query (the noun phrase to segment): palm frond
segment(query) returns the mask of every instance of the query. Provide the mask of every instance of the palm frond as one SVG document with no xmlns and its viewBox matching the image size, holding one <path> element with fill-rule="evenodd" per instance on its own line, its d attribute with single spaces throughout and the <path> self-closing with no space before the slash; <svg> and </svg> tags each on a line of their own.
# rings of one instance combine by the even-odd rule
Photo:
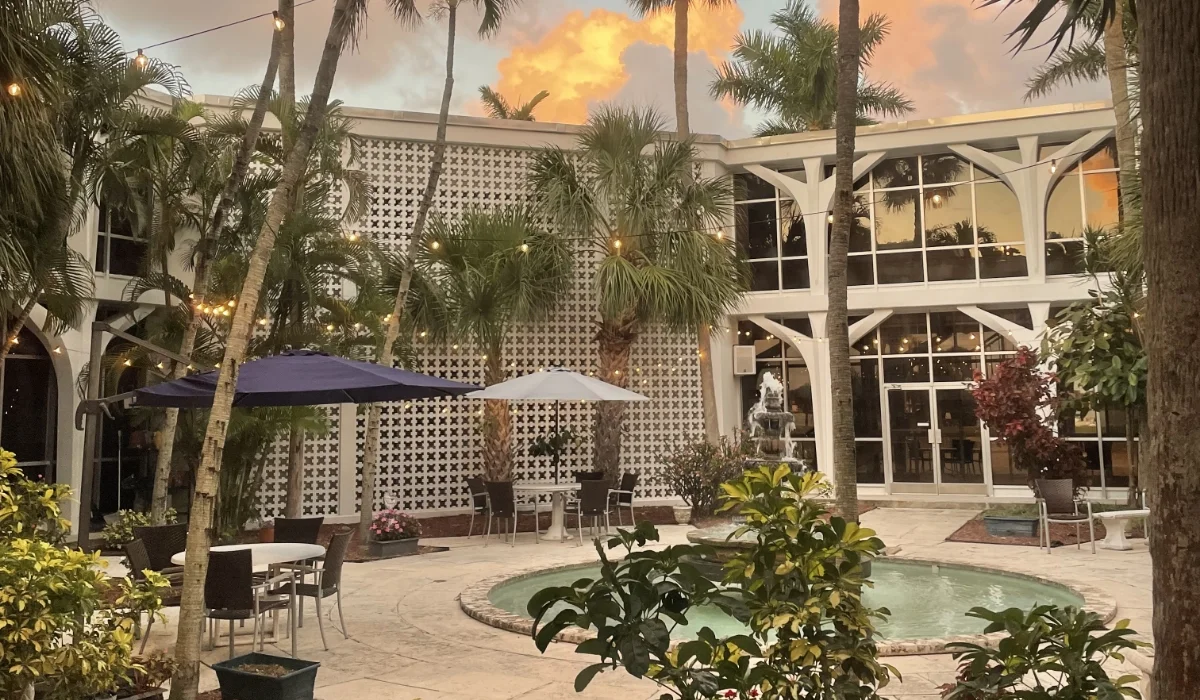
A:
<svg viewBox="0 0 1200 700">
<path fill-rule="evenodd" d="M 1077 83 L 1098 81 L 1106 75 L 1105 55 L 1101 42 L 1093 39 L 1061 48 L 1053 53 L 1044 65 L 1043 63 L 1026 82 L 1027 90 L 1023 98 L 1027 101 L 1046 95 L 1062 85 L 1073 85 Z"/>
</svg>

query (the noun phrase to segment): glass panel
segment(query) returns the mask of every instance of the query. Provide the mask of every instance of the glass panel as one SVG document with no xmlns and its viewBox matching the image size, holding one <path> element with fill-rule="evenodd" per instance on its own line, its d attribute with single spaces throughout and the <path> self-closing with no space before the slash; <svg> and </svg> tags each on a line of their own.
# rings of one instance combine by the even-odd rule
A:
<svg viewBox="0 0 1200 700">
<path fill-rule="evenodd" d="M 1046 275 L 1078 274 L 1083 272 L 1081 257 L 1084 247 L 1083 241 L 1048 241 L 1046 245 Z"/>
<path fill-rule="evenodd" d="M 884 160 L 871 172 L 875 188 L 914 187 L 919 184 L 917 157 L 909 157 Z"/>
<path fill-rule="evenodd" d="M 995 374 L 996 369 L 1004 360 L 1009 359 L 1012 355 L 990 355 L 985 357 L 986 376 L 991 376 Z"/>
<path fill-rule="evenodd" d="M 1083 178 L 1083 193 L 1087 225 L 1094 228 L 1113 228 L 1119 223 L 1119 190 L 1116 172 L 1084 174 Z"/>
<path fill-rule="evenodd" d="M 930 376 L 929 368 L 930 362 L 929 357 L 920 356 L 909 358 L 884 358 L 884 382 L 906 383 L 915 382 L 930 382 Z"/>
<path fill-rule="evenodd" d="M 1046 219 L 1047 240 L 1079 238 L 1082 234 L 1083 212 L 1078 178 L 1074 176 L 1065 176 L 1053 189 L 1048 201 Z"/>
<path fill-rule="evenodd" d="M 806 317 L 797 317 L 793 318 L 780 319 L 780 322 L 787 327 L 797 331 L 807 336 L 812 337 L 813 333 L 810 319 Z M 795 350 L 789 348 L 789 353 L 796 354 Z"/>
<path fill-rule="evenodd" d="M 49 360 L 44 358 L 17 358 L 11 356 L 0 370 L 4 372 L 3 394 L 0 408 L 3 412 L 3 443 L 5 449 L 14 453 L 18 462 L 41 461 L 51 459 L 47 430 L 53 423 L 49 421 L 52 401 L 51 388 L 55 383 L 52 366 Z M 18 352 L 26 350 L 19 344 L 13 349 Z M 26 340 L 23 333 L 21 340 Z"/>
<path fill-rule="evenodd" d="M 928 352 L 928 331 L 926 323 L 926 314 L 895 314 L 886 319 L 879 327 L 882 352 L 886 355 L 922 353 Z"/>
<path fill-rule="evenodd" d="M 776 204 L 772 202 L 737 205 L 735 215 L 737 241 L 742 247 L 748 259 L 778 257 L 777 242 Z"/>
<path fill-rule="evenodd" d="M 1007 352 L 1016 352 L 1017 346 L 1009 334 L 999 332 L 985 326 L 983 330 L 984 348 L 986 352 L 1002 351 Z M 995 315 L 1019 325 L 1027 329 L 1031 329 L 1033 325 L 1031 314 L 1028 307 L 1008 308 L 983 307 L 983 309 Z"/>
<path fill-rule="evenodd" d="M 866 286 L 874 284 L 874 269 L 872 257 L 871 255 L 848 256 L 847 267 L 847 284 L 850 286 Z"/>
<path fill-rule="evenodd" d="M 991 468 L 993 485 L 1026 485 L 1028 481 L 1028 475 L 1026 470 L 1017 466 L 1012 462 L 1008 446 L 994 439 L 991 443 Z"/>
<path fill-rule="evenodd" d="M 1093 487 L 1099 488 L 1102 484 L 1101 477 L 1100 445 L 1098 441 L 1090 440 L 1073 440 L 1073 442 L 1078 445 L 1083 449 L 1087 471 L 1086 486 Z"/>
<path fill-rule="evenodd" d="M 107 245 L 108 237 L 104 235 L 98 235 L 96 240 L 95 271 L 107 272 Z"/>
<path fill-rule="evenodd" d="M 807 289 L 810 285 L 810 279 L 807 259 L 801 259 L 783 260 L 781 263 L 782 271 L 783 289 Z"/>
<path fill-rule="evenodd" d="M 852 253 L 871 251 L 871 237 L 870 204 L 868 198 L 864 195 L 858 195 L 855 199 L 855 222 L 850 234 L 848 251 Z"/>
<path fill-rule="evenodd" d="M 979 261 L 980 275 L 982 279 L 1021 277 L 1029 275 L 1023 244 L 1014 246 L 1003 246 L 981 247 L 979 251 L 980 263 Z"/>
<path fill-rule="evenodd" d="M 1011 149 L 995 150 L 984 149 L 989 152 L 1020 164 L 1022 161 L 1021 153 L 1019 148 L 1009 148 Z"/>
<path fill-rule="evenodd" d="M 1124 438 L 1127 434 L 1127 412 L 1123 409 L 1107 409 L 1102 412 L 1101 417 L 1102 435 L 1106 438 Z"/>
<path fill-rule="evenodd" d="M 820 465 L 817 457 L 815 440 L 807 439 L 794 442 L 793 449 L 793 453 L 796 458 L 805 462 L 813 468 L 818 469 Z"/>
<path fill-rule="evenodd" d="M 734 181 L 735 197 L 737 201 L 741 201 L 761 199 L 775 199 L 775 188 L 771 184 L 751 173 L 739 173 L 734 175 Z"/>
<path fill-rule="evenodd" d="M 792 200 L 780 201 L 780 224 L 782 236 L 781 246 L 782 256 L 786 257 L 807 255 L 807 248 L 804 219 L 802 213 Z"/>
<path fill-rule="evenodd" d="M 879 370 L 877 360 L 871 359 L 862 361 L 851 361 L 851 369 L 855 433 L 856 437 L 882 437 L 882 418 L 879 385 Z"/>
<path fill-rule="evenodd" d="M 779 288 L 778 269 L 778 261 L 750 262 L 751 272 L 751 291 L 777 291 Z"/>
<path fill-rule="evenodd" d="M 788 410 L 793 414 L 795 419 L 792 437 L 815 437 L 815 420 L 811 381 L 807 367 L 798 364 L 788 363 L 787 368 L 787 394 Z"/>
<path fill-rule="evenodd" d="M 924 281 L 924 273 L 921 252 L 881 255 L 877 256 L 878 276 L 878 284 L 892 284 L 920 282 Z"/>
<path fill-rule="evenodd" d="M 1038 160 L 1047 160 L 1053 157 L 1054 154 L 1070 143 L 1058 143 L 1056 144 L 1046 144 L 1040 145 L 1038 153 Z"/>
<path fill-rule="evenodd" d="M 1059 435 L 1067 438 L 1088 436 L 1092 437 L 1099 436 L 1097 416 L 1095 412 L 1089 411 L 1082 415 L 1066 416 L 1059 419 Z"/>
<path fill-rule="evenodd" d="M 929 155 L 921 157 L 923 183 L 926 185 L 966 181 L 969 177 L 970 169 L 967 162 L 955 155 L 949 154 L 941 154 L 939 155 Z"/>
<path fill-rule="evenodd" d="M 889 390 L 888 395 L 889 410 L 890 444 L 892 459 L 893 481 L 905 483 L 933 483 L 934 479 L 932 446 L 929 440 L 931 421 L 930 392 L 926 390 L 915 391 Z"/>
<path fill-rule="evenodd" d="M 983 470 L 981 428 L 975 413 L 975 403 L 969 389 L 937 389 L 936 394 L 940 437 L 939 452 L 941 463 L 941 482 L 946 483 L 983 483 Z"/>
<path fill-rule="evenodd" d="M 123 211 L 114 208 L 110 212 L 110 227 L 109 234 L 131 237 L 135 236 L 132 224 L 130 220 Z"/>
<path fill-rule="evenodd" d="M 879 353 L 879 342 L 875 331 L 871 331 L 855 343 L 851 344 L 851 357 L 864 356 L 877 356 Z"/>
<path fill-rule="evenodd" d="M 979 339 L 980 323 L 962 312 L 954 312 L 935 312 L 930 314 L 930 325 L 934 340 L 933 349 L 934 353 L 947 352 L 959 353 L 979 350 Z"/>
<path fill-rule="evenodd" d="M 98 220 L 97 229 L 99 233 L 104 233 L 108 231 L 108 211 L 106 202 L 102 200 L 98 204 Z"/>
<path fill-rule="evenodd" d="M 961 185 L 957 187 L 938 187 L 925 189 L 923 198 L 925 236 L 928 246 L 974 245 L 974 233 L 970 185 Z"/>
<path fill-rule="evenodd" d="M 1124 441 L 1110 441 L 1106 440 L 1102 443 L 1104 455 L 1104 464 L 1105 486 L 1110 487 L 1128 487 L 1131 470 L 1131 463 L 1129 445 Z M 1138 448 L 1137 442 L 1134 446 L 1135 456 Z"/>
<path fill-rule="evenodd" d="M 1115 139 L 1108 139 L 1087 156 L 1083 161 L 1082 167 L 1085 171 L 1117 168 L 1117 159 Z"/>
<path fill-rule="evenodd" d="M 140 275 L 142 262 L 145 255 L 146 241 L 124 238 L 110 237 L 110 257 L 107 270 L 112 274 L 128 276 Z"/>
<path fill-rule="evenodd" d="M 894 191 L 877 192 L 874 207 L 874 231 L 877 251 L 884 251 L 922 247 L 923 234 L 920 213 L 917 207 L 918 190 L 900 190 Z"/>
<path fill-rule="evenodd" d="M 980 369 L 980 363 L 978 357 L 944 357 L 940 356 L 934 359 L 933 368 L 933 381 L 972 381 L 974 377 L 974 372 Z"/>
<path fill-rule="evenodd" d="M 945 250 L 932 250 L 927 252 L 927 260 L 929 281 L 970 280 L 976 279 L 975 250 L 968 248 Z"/>
<path fill-rule="evenodd" d="M 856 440 L 857 483 L 880 484 L 884 483 L 883 460 L 883 443 L 879 441 L 866 441 Z"/>
<path fill-rule="evenodd" d="M 977 183 L 975 187 L 975 201 L 979 244 L 995 243 L 1020 243 L 1024 241 L 1020 207 L 1016 196 L 1003 182 Z"/>
</svg>

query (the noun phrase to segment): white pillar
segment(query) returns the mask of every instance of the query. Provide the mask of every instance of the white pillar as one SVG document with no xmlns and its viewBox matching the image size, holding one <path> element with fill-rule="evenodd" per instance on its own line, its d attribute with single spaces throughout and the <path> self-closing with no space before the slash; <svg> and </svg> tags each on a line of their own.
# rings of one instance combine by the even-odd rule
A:
<svg viewBox="0 0 1200 700">
<path fill-rule="evenodd" d="M 344 516 L 358 514 L 358 502 L 356 498 L 358 453 L 356 432 L 357 416 L 357 407 L 353 404 L 340 404 L 339 409 L 339 431 L 338 514 Z"/>
</svg>

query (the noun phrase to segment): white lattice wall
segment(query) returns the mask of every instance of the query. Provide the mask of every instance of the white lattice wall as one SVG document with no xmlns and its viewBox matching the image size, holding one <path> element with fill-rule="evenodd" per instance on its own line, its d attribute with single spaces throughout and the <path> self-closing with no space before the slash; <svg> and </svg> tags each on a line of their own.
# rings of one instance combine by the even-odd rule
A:
<svg viewBox="0 0 1200 700">
<path fill-rule="evenodd" d="M 387 405 L 383 414 L 381 457 L 375 504 L 396 499 L 405 510 L 426 511 L 466 508 L 465 477 L 482 472 L 479 429 L 481 402 L 465 399 L 443 399 Z M 703 431 L 695 339 L 649 328 L 635 344 L 631 366 L 631 388 L 653 400 L 628 407 L 622 466 L 641 471 L 640 498 L 665 498 L 671 496 L 655 479 L 657 457 L 672 443 Z M 575 284 L 548 321 L 519 330 L 508 339 L 505 353 L 511 375 L 525 374 L 553 364 L 584 372 L 596 369 L 595 306 L 591 284 L 594 255 L 582 251 L 576 260 Z M 406 245 L 432 158 L 431 143 L 370 138 L 366 146 L 366 168 L 374 179 L 375 195 L 370 215 L 355 227 L 356 231 L 385 245 Z M 446 165 L 432 210 L 451 217 L 472 206 L 487 207 L 526 202 L 525 177 L 535 152 L 526 149 L 453 145 L 448 148 Z M 513 403 L 516 479 L 552 479 L 552 459 L 527 456 L 528 443 L 552 427 L 555 413 L 551 404 Z M 333 513 L 338 499 L 336 472 L 325 465 L 337 465 L 337 429 L 309 449 L 311 467 L 306 474 L 305 514 Z M 483 383 L 481 352 L 476 347 L 447 345 L 419 345 L 415 370 L 459 381 Z M 562 459 L 561 471 L 590 468 L 592 408 L 584 403 L 562 405 L 562 425 L 586 437 L 583 444 Z M 286 440 L 263 489 L 264 512 L 282 507 Z M 366 412 L 357 413 L 355 461 L 357 471 L 355 503 L 361 494 L 361 462 L 364 446 Z"/>
<path fill-rule="evenodd" d="M 340 412 L 337 406 L 326 406 L 318 408 L 325 413 L 328 431 L 322 436 L 307 435 L 305 442 L 305 460 L 304 489 L 302 501 L 302 516 L 337 515 L 339 499 L 339 432 Z M 286 434 L 277 440 L 265 469 L 263 486 L 260 492 L 260 513 L 264 518 L 282 515 L 285 507 L 288 455 L 288 438 Z"/>
</svg>

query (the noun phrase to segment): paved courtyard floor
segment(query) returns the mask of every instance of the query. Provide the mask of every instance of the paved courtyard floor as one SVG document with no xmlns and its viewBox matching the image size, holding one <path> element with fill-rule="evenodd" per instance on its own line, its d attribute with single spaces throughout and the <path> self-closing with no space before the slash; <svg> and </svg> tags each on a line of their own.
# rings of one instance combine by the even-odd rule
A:
<svg viewBox="0 0 1200 700">
<path fill-rule="evenodd" d="M 457 595 L 472 583 L 509 571 L 595 560 L 591 546 L 578 547 L 576 542 L 535 544 L 525 533 L 515 548 L 493 542 L 485 548 L 480 538 L 433 540 L 426 543 L 450 546 L 450 552 L 344 566 L 343 578 L 346 622 L 351 638 L 343 639 L 332 602 L 324 610 L 329 651 L 323 651 L 311 602 L 307 600 L 305 624 L 298 637 L 300 657 L 321 661 L 316 696 L 322 700 L 558 700 L 576 697 L 597 700 L 649 700 L 660 696 L 655 685 L 618 671 L 601 674 L 582 695 L 573 692 L 573 679 L 589 660 L 574 653 L 574 645 L 553 644 L 545 655 L 539 654 L 529 638 L 489 627 L 468 617 L 458 608 Z M 880 509 L 864 514 L 864 525 L 874 528 L 889 546 L 900 546 L 899 556 L 983 565 L 1093 586 L 1118 601 L 1118 618 L 1129 618 L 1133 628 L 1149 637 L 1151 614 L 1149 557 L 1144 540 L 1133 540 L 1134 551 L 1120 552 L 1104 550 L 1093 556 L 1088 548 L 1056 548 L 1052 555 L 1031 547 L 944 542 L 944 538 L 975 514 L 974 510 Z M 892 657 L 888 658 L 903 673 L 904 682 L 887 687 L 886 698 L 937 698 L 937 686 L 953 679 L 953 663 L 948 655 Z M 149 645 L 162 648 L 174 643 L 174 617 L 165 625 L 156 625 Z M 660 528 L 665 543 L 683 543 L 689 527 L 673 526 Z M 202 677 L 202 689 L 215 688 L 215 677 L 207 669 Z M 206 654 L 208 664 L 227 657 L 223 649 Z"/>
</svg>

